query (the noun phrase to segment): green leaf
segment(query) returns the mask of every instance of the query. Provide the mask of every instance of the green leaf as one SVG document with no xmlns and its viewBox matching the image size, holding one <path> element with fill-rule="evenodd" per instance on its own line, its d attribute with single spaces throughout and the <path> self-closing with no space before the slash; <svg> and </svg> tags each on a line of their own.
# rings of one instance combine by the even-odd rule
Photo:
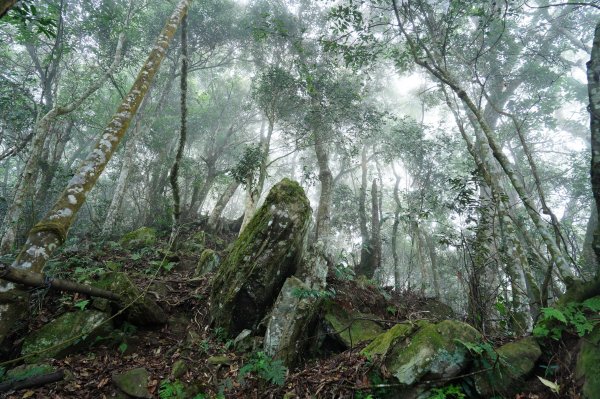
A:
<svg viewBox="0 0 600 399">
<path fill-rule="evenodd" d="M 560 390 L 560 386 L 554 382 L 552 382 L 543 378 L 539 376 L 537 376 L 537 377 L 543 385 L 544 385 L 550 388 L 552 392 L 558 394 Z"/>
<path fill-rule="evenodd" d="M 590 298 L 586 300 L 583 302 L 583 306 L 591 310 L 591 311 L 600 312 L 600 296 L 595 296 L 597 297 Z"/>
<path fill-rule="evenodd" d="M 544 314 L 544 318 L 548 319 L 552 318 L 562 322 L 562 323 L 567 324 L 567 320 L 564 314 L 559 310 L 555 308 L 543 308 L 542 311 Z"/>
<path fill-rule="evenodd" d="M 83 311 L 86 308 L 90 301 L 88 300 L 79 300 L 73 305 Z"/>
</svg>

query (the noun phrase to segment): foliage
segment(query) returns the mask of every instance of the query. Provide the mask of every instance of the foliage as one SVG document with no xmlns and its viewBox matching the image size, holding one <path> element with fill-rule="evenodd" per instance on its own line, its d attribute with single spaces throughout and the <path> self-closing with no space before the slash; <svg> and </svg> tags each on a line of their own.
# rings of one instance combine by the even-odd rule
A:
<svg viewBox="0 0 600 399">
<path fill-rule="evenodd" d="M 162 381 L 159 388 L 159 395 L 160 399 L 181 399 L 185 398 L 185 394 L 184 387 L 183 383 L 179 380 L 171 381 L 167 379 Z"/>
<path fill-rule="evenodd" d="M 570 302 L 561 309 L 553 308 L 543 308 L 541 317 L 533 331 L 534 336 L 550 338 L 556 340 L 560 340 L 564 331 L 582 337 L 591 332 L 598 322 L 597 313 L 600 312 L 600 295 L 586 300 L 582 303 Z"/>
<path fill-rule="evenodd" d="M 252 186 L 255 179 L 255 174 L 265 156 L 266 156 L 259 145 L 248 145 L 245 149 L 242 157 L 235 167 L 230 170 L 230 173 L 234 178 L 245 186 Z"/>
<path fill-rule="evenodd" d="M 457 385 L 449 385 L 439 388 L 435 388 L 431 390 L 430 395 L 427 399 L 462 399 L 467 397 L 463 392 L 462 388 Z"/>
<path fill-rule="evenodd" d="M 85 309 L 90 302 L 90 300 L 78 300 L 73 306 L 81 310 L 85 310 Z"/>
<path fill-rule="evenodd" d="M 2 20 L 14 25 L 18 30 L 23 39 L 32 40 L 32 35 L 37 35 L 42 34 L 50 39 L 54 38 L 56 35 L 57 23 L 55 14 L 57 11 L 48 6 L 44 6 L 40 10 L 34 5 L 32 0 L 24 0 L 12 8 L 6 16 Z"/>
<path fill-rule="evenodd" d="M 490 369 L 497 366 L 499 361 L 501 360 L 491 343 L 487 342 L 483 342 L 477 343 L 467 342 L 457 339 L 456 342 L 463 346 L 468 350 L 470 354 L 474 356 L 474 361 L 476 365 L 482 368 L 486 369 Z"/>
<path fill-rule="evenodd" d="M 250 373 L 254 373 L 260 378 L 271 384 L 282 385 L 284 384 L 287 372 L 287 368 L 283 364 L 282 360 L 274 360 L 263 352 L 255 352 L 249 362 L 244 365 L 239 371 L 239 376 L 240 382 L 247 375 Z"/>
</svg>

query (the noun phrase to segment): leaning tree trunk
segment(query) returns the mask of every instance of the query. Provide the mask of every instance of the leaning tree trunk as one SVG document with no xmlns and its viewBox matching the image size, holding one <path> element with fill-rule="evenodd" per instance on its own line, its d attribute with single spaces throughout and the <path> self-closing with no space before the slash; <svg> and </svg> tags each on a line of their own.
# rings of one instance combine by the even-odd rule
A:
<svg viewBox="0 0 600 399">
<path fill-rule="evenodd" d="M 218 200 L 209 217 L 207 225 L 210 231 L 215 231 L 218 229 L 219 221 L 224 210 L 227 205 L 233 196 L 238 187 L 239 187 L 240 183 L 237 179 L 234 179 L 227 187 Z"/>
<path fill-rule="evenodd" d="M 591 180 L 592 190 L 599 215 L 600 213 L 600 21 L 595 27 L 595 33 L 591 55 L 591 59 L 587 64 L 587 71 L 589 102 L 589 110 L 591 119 L 590 123 L 591 133 L 591 147 L 592 151 L 591 166 Z M 598 224 L 594 235 L 593 246 L 596 260 L 600 260 L 600 224 Z M 600 264 L 596 263 L 596 276 L 600 278 Z"/>
<path fill-rule="evenodd" d="M 79 210 L 124 136 L 131 121 L 150 86 L 166 53 L 168 47 L 182 19 L 186 15 L 190 0 L 181 0 L 175 9 L 159 36 L 156 44 L 152 49 L 129 93 L 124 99 L 96 144 L 94 149 L 83 162 L 49 213 L 31 229 L 26 242 L 12 266 L 16 268 L 28 269 L 34 272 L 41 272 L 45 264 L 55 250 L 65 242 L 69 230 Z M 26 315 L 27 295 L 21 290 L 11 285 L 0 287 L 3 295 L 0 299 L 4 299 L 0 305 L 0 343 L 21 318 Z"/>
<path fill-rule="evenodd" d="M 3 229 L 2 239 L 0 243 L 0 252 L 4 253 L 9 252 L 14 244 L 16 237 L 17 226 L 21 217 L 27 194 L 33 185 L 44 144 L 54 122 L 58 117 L 72 112 L 76 109 L 104 84 L 115 71 L 120 63 L 122 56 L 122 51 L 125 39 L 125 34 L 123 31 L 119 36 L 113 61 L 107 71 L 99 78 L 80 96 L 64 106 L 55 106 L 47 113 L 42 117 L 36 125 L 31 150 L 31 154 L 24 168 L 21 179 L 15 191 L 14 199 L 12 204 L 4 218 L 2 229 Z M 129 14 L 126 23 L 126 25 L 129 21 Z"/>
<path fill-rule="evenodd" d="M 178 180 L 178 174 L 181 161 L 185 147 L 187 133 L 186 129 L 187 115 L 187 105 L 186 101 L 187 89 L 187 74 L 188 70 L 187 47 L 187 17 L 184 16 L 181 23 L 181 52 L 182 58 L 180 84 L 180 92 L 181 122 L 179 139 L 176 156 L 170 174 L 170 180 L 173 196 L 172 226 L 170 243 L 172 248 L 176 248 L 176 238 L 180 223 L 181 210 L 180 197 L 180 190 Z"/>
</svg>

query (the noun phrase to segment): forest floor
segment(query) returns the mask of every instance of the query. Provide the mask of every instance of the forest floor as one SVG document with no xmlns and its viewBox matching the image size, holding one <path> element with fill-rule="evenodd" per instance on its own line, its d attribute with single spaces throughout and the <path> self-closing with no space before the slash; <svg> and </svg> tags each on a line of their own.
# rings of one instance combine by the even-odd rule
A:
<svg viewBox="0 0 600 399">
<path fill-rule="evenodd" d="M 31 398 L 104 398 L 120 397 L 112 381 L 112 375 L 143 366 L 150 374 L 148 389 L 154 398 L 184 398 L 183 389 L 194 392 L 196 398 L 224 397 L 229 398 L 376 398 L 384 396 L 387 388 L 378 375 L 385 375 L 385 368 L 376 361 L 370 361 L 360 354 L 361 346 L 339 352 L 335 348 L 323 358 L 308 360 L 304 366 L 288 372 L 280 385 L 270 383 L 255 372 L 244 371 L 243 366 L 254 361 L 247 352 L 236 351 L 232 341 L 210 326 L 209 303 L 211 274 L 193 278 L 199 253 L 180 251 L 171 258 L 173 269 L 156 271 L 165 255 L 161 250 L 142 249 L 136 252 L 127 251 L 111 243 L 97 244 L 90 240 L 65 248 L 59 258 L 48 267 L 60 276 L 92 277 L 107 265 L 117 264 L 141 287 L 150 286 L 148 291 L 169 316 L 169 324 L 154 328 L 138 328 L 126 323 L 117 326 L 119 333 L 100 341 L 90 349 L 70 355 L 62 359 L 49 361 L 54 367 L 65 371 L 65 380 L 40 387 L 5 393 L 4 397 L 12 399 Z M 335 286 L 336 298 L 357 309 L 368 308 L 371 313 L 388 320 L 391 324 L 420 316 L 427 299 L 413 293 L 393 294 L 382 296 L 381 290 L 364 288 L 360 289 L 354 284 L 331 276 L 329 284 Z M 30 330 L 34 330 L 66 311 L 73 311 L 87 304 L 87 299 L 78 294 L 38 290 L 36 304 L 31 313 Z M 529 391 L 515 397 L 536 399 L 557 398 L 535 378 L 527 384 Z M 214 241 L 207 239 L 204 245 L 221 253 L 233 237 L 223 237 Z M 8 357 L 17 358 L 23 334 L 13 340 L 13 353 Z M 172 368 L 181 359 L 186 368 L 175 379 Z M 167 242 L 158 242 L 155 248 L 166 247 Z M 189 231 L 184 239 L 191 238 L 195 232 Z M 19 363 L 3 366 L 13 368 Z"/>
</svg>

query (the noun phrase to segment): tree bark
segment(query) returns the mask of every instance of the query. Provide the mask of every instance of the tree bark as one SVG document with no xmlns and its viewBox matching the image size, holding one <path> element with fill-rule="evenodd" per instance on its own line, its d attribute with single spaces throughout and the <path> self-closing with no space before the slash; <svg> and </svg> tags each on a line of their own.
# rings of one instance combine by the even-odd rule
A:
<svg viewBox="0 0 600 399">
<path fill-rule="evenodd" d="M 186 97 L 187 93 L 187 73 L 188 65 L 187 42 L 187 16 L 184 15 L 181 22 L 181 53 L 182 57 L 180 84 L 180 103 L 181 113 L 180 132 L 176 155 L 174 162 L 171 169 L 170 178 L 170 182 L 172 190 L 173 198 L 172 225 L 171 232 L 171 247 L 176 248 L 176 241 L 177 233 L 180 223 L 181 210 L 180 197 L 180 190 L 178 180 L 179 169 L 185 147 L 187 132 L 187 101 Z"/>
<path fill-rule="evenodd" d="M 30 156 L 27 161 L 20 181 L 15 191 L 14 199 L 12 204 L 4 218 L 3 225 L 4 232 L 0 244 L 0 252 L 5 253 L 9 252 L 13 246 L 16 238 L 16 229 L 22 214 L 24 204 L 27 194 L 31 189 L 34 183 L 34 177 L 38 169 L 39 160 L 46 140 L 54 122 L 57 117 L 68 114 L 76 109 L 101 87 L 106 80 L 114 73 L 121 61 L 122 55 L 122 51 L 125 39 L 125 34 L 123 31 L 119 36 L 115 53 L 112 63 L 106 72 L 91 85 L 85 92 L 65 106 L 55 106 L 39 120 L 36 126 Z M 126 25 L 129 21 L 129 14 L 126 23 Z M 44 90 L 50 90 L 45 87 Z"/>
<path fill-rule="evenodd" d="M 4 16 L 9 10 L 9 9 L 15 5 L 18 0 L 2 0 L 0 3 L 0 18 Z"/>
<path fill-rule="evenodd" d="M 217 231 L 218 229 L 219 220 L 225 208 L 233 196 L 240 184 L 238 180 L 234 179 L 227 187 L 218 200 L 209 217 L 207 225 L 210 231 Z"/>
<path fill-rule="evenodd" d="M 159 67 L 165 56 L 168 47 L 182 19 L 186 15 L 190 0 L 181 0 L 166 23 L 132 87 L 96 144 L 94 149 L 83 162 L 49 213 L 31 229 L 26 242 L 14 263 L 13 267 L 40 273 L 53 252 L 66 240 L 68 231 L 83 203 L 117 148 L 140 104 L 146 94 Z M 20 318 L 26 315 L 24 309 L 19 311 L 15 308 L 23 305 L 23 301 L 1 304 L 0 309 L 0 343 Z M 10 287 L 4 286 L 3 291 Z"/>
<path fill-rule="evenodd" d="M 595 32 L 590 60 L 587 64 L 587 72 L 589 103 L 592 157 L 590 170 L 592 191 L 597 209 L 599 215 L 600 213 L 600 21 L 595 28 Z M 597 262 L 600 259 L 600 225 L 599 223 L 594 235 L 593 247 Z M 600 277 L 600 263 L 596 262 L 596 277 Z"/>
</svg>

